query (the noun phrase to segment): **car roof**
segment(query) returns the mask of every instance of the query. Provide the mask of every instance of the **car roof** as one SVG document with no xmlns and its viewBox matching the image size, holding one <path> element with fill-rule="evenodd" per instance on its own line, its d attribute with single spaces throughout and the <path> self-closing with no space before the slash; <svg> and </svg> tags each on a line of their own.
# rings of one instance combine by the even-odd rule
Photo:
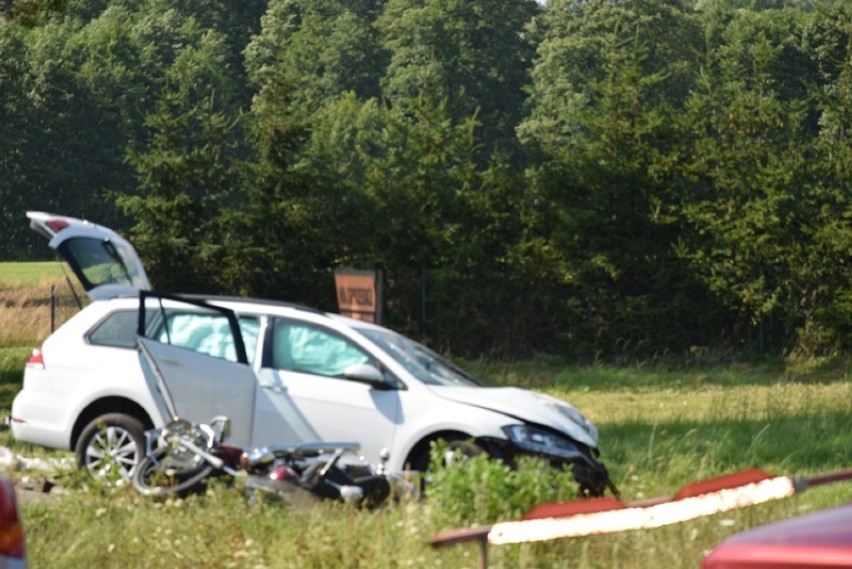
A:
<svg viewBox="0 0 852 569">
<path fill-rule="evenodd" d="M 178 294 L 177 296 L 193 300 L 199 300 L 214 303 L 247 304 L 251 304 L 274 307 L 287 308 L 325 315 L 327 313 L 319 309 L 297 303 L 269 299 L 265 299 L 250 297 L 241 297 L 222 295 L 208 295 L 191 293 L 193 294 Z"/>
<path fill-rule="evenodd" d="M 180 293 L 174 294 L 170 293 L 170 295 L 191 300 L 215 303 L 242 304 L 252 304 L 260 306 L 266 306 L 282 308 L 287 308 L 319 314 L 328 315 L 324 311 L 310 306 L 290 302 L 250 297 L 241 297 L 222 295 L 209 295 L 194 293 Z M 123 303 L 130 301 L 138 301 L 138 294 L 124 293 L 105 300 L 110 301 L 119 301 Z"/>
<path fill-rule="evenodd" d="M 335 313 L 326 312 L 320 309 L 303 304 L 277 300 L 251 297 L 240 297 L 224 295 L 210 295 L 194 293 L 177 293 L 170 296 L 182 297 L 191 300 L 208 302 L 224 306 L 242 314 L 249 313 L 275 315 L 295 311 L 314 316 L 312 320 L 318 318 L 324 318 L 350 328 L 358 330 L 375 330 L 383 332 L 393 332 L 380 325 L 363 320 L 353 318 Z M 110 303 L 118 303 L 123 306 L 138 306 L 138 294 L 121 294 L 114 297 L 91 303 L 93 304 Z"/>
<path fill-rule="evenodd" d="M 257 312 L 263 312 L 262 308 L 285 309 L 293 310 L 327 318 L 334 321 L 343 323 L 351 328 L 360 329 L 372 329 L 388 331 L 385 327 L 363 320 L 353 318 L 335 313 L 327 312 L 317 308 L 297 303 L 269 299 L 215 295 L 179 294 L 179 296 L 195 300 L 202 300 L 217 304 L 226 304 L 232 307 L 243 305 L 253 305 L 248 309 Z M 238 312 L 240 308 L 235 308 Z"/>
</svg>

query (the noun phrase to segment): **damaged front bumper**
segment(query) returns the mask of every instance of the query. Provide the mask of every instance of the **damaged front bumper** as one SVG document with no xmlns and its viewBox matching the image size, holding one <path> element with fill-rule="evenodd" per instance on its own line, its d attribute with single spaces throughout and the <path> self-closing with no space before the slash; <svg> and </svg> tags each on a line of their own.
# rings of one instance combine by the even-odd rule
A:
<svg viewBox="0 0 852 569">
<path fill-rule="evenodd" d="M 502 428 L 508 439 L 489 438 L 476 441 L 492 456 L 502 460 L 514 468 L 518 456 L 535 456 L 546 460 L 553 466 L 559 468 L 570 467 L 572 473 L 579 486 L 580 494 L 585 497 L 602 497 L 608 489 L 616 498 L 621 494 L 611 479 L 604 463 L 598 460 L 599 452 L 597 448 L 587 446 L 558 433 L 529 424 L 517 424 Z"/>
</svg>

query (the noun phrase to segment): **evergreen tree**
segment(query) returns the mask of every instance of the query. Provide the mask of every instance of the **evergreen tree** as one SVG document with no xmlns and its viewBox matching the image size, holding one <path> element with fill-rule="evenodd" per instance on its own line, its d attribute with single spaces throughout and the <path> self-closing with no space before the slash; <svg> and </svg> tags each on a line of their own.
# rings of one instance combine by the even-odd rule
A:
<svg viewBox="0 0 852 569">
<path fill-rule="evenodd" d="M 815 317 L 824 301 L 826 284 L 837 281 L 838 271 L 828 268 L 836 259 L 819 259 L 817 237 L 838 219 L 825 216 L 826 209 L 836 197 L 830 187 L 835 178 L 822 179 L 818 172 L 823 160 L 810 142 L 815 113 L 808 93 L 790 83 L 789 66 L 797 60 L 800 66 L 817 69 L 802 42 L 806 16 L 801 11 L 788 9 L 736 13 L 721 20 L 715 13 L 705 22 L 709 30 L 707 56 L 700 90 L 691 98 L 684 122 L 681 155 L 684 159 L 682 175 L 689 185 L 682 210 L 692 234 L 683 236 L 681 251 L 699 277 L 738 315 L 732 334 L 759 349 L 785 351 L 801 346 L 796 329 L 820 327 Z"/>
<path fill-rule="evenodd" d="M 692 18 L 673 3 L 662 0 L 647 0 L 629 3 L 552 1 L 542 22 L 542 38 L 533 74 L 529 116 L 518 129 L 532 159 L 528 177 L 540 203 L 529 246 L 546 250 L 553 266 L 552 279 L 567 286 L 564 310 L 572 315 L 573 348 L 585 353 L 652 353 L 669 345 L 684 348 L 704 340 L 698 336 L 699 320 L 689 306 L 701 292 L 671 252 L 679 231 L 669 211 L 676 198 L 676 185 L 662 166 L 671 150 L 672 119 L 681 109 L 694 76 L 696 25 Z"/>
<path fill-rule="evenodd" d="M 31 104 L 25 94 L 31 90 L 30 75 L 27 63 L 23 28 L 12 23 L 0 26 L 0 224 L 4 229 L 4 247 L 0 249 L 0 260 L 24 259 L 32 253 L 26 221 L 24 213 L 33 206 L 26 202 L 28 194 L 24 191 L 26 176 L 22 159 L 30 136 L 29 123 L 33 115 Z"/>
<path fill-rule="evenodd" d="M 390 55 L 390 62 L 382 81 L 384 96 L 394 105 L 402 105 L 417 98 L 421 92 L 428 92 L 437 100 L 446 99 L 450 116 L 454 122 L 460 123 L 476 113 L 479 119 L 480 137 L 484 144 L 485 162 L 493 148 L 505 152 L 516 152 L 517 146 L 514 130 L 521 115 L 534 47 L 527 27 L 542 8 L 533 0 L 388 0 L 387 6 L 376 24 L 382 32 L 383 45 Z"/>
<path fill-rule="evenodd" d="M 136 169 L 141 191 L 137 194 L 120 196 L 117 201 L 125 213 L 135 220 L 133 239 L 142 256 L 153 284 L 158 290 L 200 292 L 231 292 L 234 269 L 226 263 L 235 241 L 241 235 L 234 226 L 231 212 L 239 204 L 242 176 L 240 161 L 243 133 L 229 97 L 233 90 L 222 70 L 228 60 L 227 45 L 220 35 L 205 31 L 199 41 L 178 53 L 167 72 L 156 110 L 148 115 L 146 123 L 151 132 L 151 144 L 143 150 L 129 152 L 129 161 Z"/>
</svg>

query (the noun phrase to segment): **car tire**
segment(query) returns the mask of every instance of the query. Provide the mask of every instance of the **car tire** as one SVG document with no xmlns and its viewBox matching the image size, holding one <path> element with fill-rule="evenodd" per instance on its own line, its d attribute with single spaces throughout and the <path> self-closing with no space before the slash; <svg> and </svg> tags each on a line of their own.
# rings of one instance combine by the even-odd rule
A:
<svg viewBox="0 0 852 569">
<path fill-rule="evenodd" d="M 107 413 L 96 418 L 83 429 L 76 446 L 76 452 L 78 467 L 86 471 L 94 478 L 109 483 L 114 483 L 120 480 L 129 481 L 134 468 L 145 454 L 145 446 L 144 427 L 139 420 L 131 416 L 119 413 Z"/>
</svg>

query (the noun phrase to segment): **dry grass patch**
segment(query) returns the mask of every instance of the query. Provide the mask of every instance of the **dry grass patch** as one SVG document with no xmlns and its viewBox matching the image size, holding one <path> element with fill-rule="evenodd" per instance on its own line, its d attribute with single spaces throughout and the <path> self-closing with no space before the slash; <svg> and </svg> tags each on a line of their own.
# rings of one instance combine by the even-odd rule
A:
<svg viewBox="0 0 852 569">
<path fill-rule="evenodd" d="M 80 310 L 77 301 L 67 284 L 57 280 L 44 279 L 34 284 L 0 284 L 0 346 L 37 346 L 55 329 Z"/>
</svg>

